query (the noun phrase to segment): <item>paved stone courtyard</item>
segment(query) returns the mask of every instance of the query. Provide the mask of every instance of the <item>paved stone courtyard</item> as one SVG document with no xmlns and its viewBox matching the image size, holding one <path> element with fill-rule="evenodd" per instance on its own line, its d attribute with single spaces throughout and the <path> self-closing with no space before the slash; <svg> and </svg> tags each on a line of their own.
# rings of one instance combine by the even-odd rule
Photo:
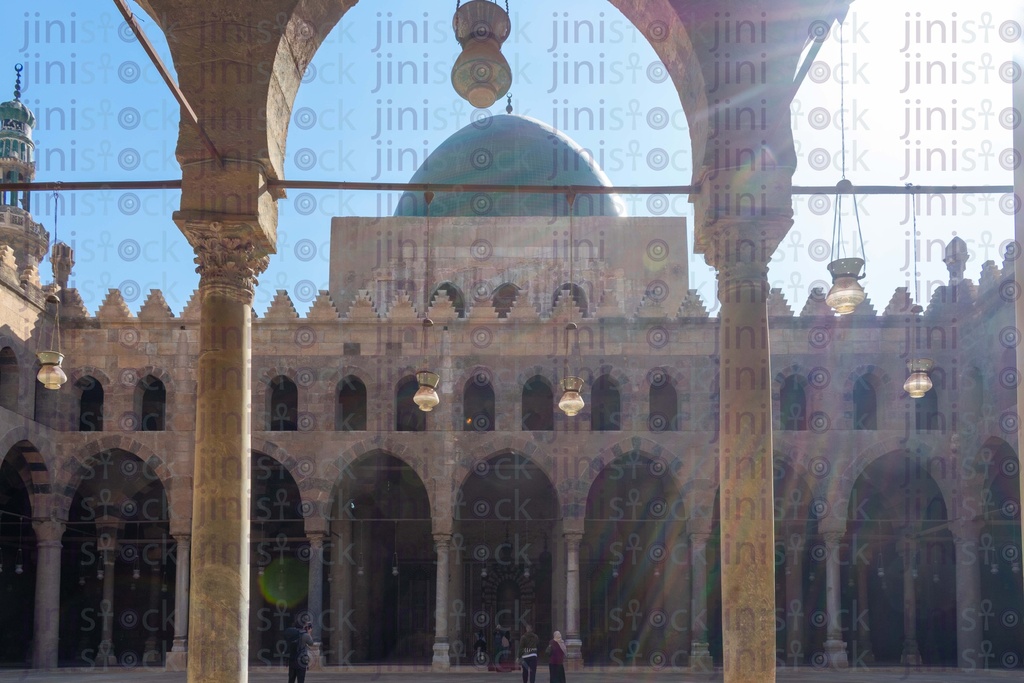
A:
<svg viewBox="0 0 1024 683">
<path fill-rule="evenodd" d="M 893 683 L 900 681 L 959 683 L 982 681 L 1018 681 L 1022 679 L 1022 671 L 962 671 L 954 669 L 900 668 L 865 668 L 841 671 L 806 669 L 777 669 L 777 683 L 831 681 L 846 683 Z M 443 675 L 414 667 L 353 667 L 345 670 L 335 669 L 308 673 L 306 679 L 310 683 L 342 680 L 353 683 L 373 682 L 392 683 L 443 683 L 454 679 L 461 683 L 516 683 L 520 680 L 518 671 L 503 674 L 482 672 L 466 669 Z M 23 681 L 31 683 L 55 683 L 67 681 L 80 681 L 87 683 L 185 683 L 187 677 L 183 672 L 137 669 L 82 670 L 69 668 L 49 671 L 25 670 L 0 671 L 0 683 Z M 721 670 L 709 675 L 698 675 L 683 671 L 655 671 L 648 669 L 607 668 L 567 674 L 568 679 L 575 683 L 610 683 L 633 679 L 662 683 L 712 683 L 723 680 Z M 285 668 L 259 668 L 249 670 L 249 680 L 253 683 L 280 683 L 288 679 Z M 538 683 L 548 683 L 547 668 L 542 665 L 538 671 Z"/>
</svg>

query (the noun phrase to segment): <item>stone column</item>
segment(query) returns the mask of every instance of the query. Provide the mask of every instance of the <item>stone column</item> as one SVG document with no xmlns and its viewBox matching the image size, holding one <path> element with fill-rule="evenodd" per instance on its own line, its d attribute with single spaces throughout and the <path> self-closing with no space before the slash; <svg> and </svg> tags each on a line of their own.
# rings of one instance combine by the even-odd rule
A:
<svg viewBox="0 0 1024 683">
<path fill-rule="evenodd" d="M 788 665 L 795 667 L 802 665 L 805 661 L 804 642 L 805 638 L 804 627 L 805 623 L 804 614 L 803 577 L 804 537 L 801 530 L 792 530 L 787 548 L 785 585 L 786 595 L 785 613 L 787 636 L 787 648 L 784 658 Z"/>
<path fill-rule="evenodd" d="M 114 585 L 116 541 L 111 540 L 111 547 L 101 550 L 101 559 L 104 569 L 104 573 L 102 586 L 101 615 L 101 641 L 98 648 L 97 663 L 106 666 L 116 665 L 117 661 L 112 642 L 114 607 Z"/>
<path fill-rule="evenodd" d="M 451 534 L 434 534 L 434 538 L 437 555 L 435 615 L 435 638 L 433 647 L 432 670 L 438 672 L 446 672 L 450 670 L 448 622 L 449 553 Z"/>
<path fill-rule="evenodd" d="M 159 562 L 149 563 L 148 557 L 144 556 L 146 567 L 139 569 L 140 573 L 148 571 L 150 575 L 149 590 L 149 602 L 148 615 L 160 615 L 161 593 L 163 581 L 161 573 L 161 566 Z M 152 627 L 144 620 L 142 626 L 148 631 L 144 646 L 143 665 L 147 667 L 156 667 L 161 665 L 164 656 L 162 642 L 158 640 L 159 633 L 157 627 Z"/>
<path fill-rule="evenodd" d="M 351 584 L 354 574 L 352 563 L 358 561 L 359 550 L 354 546 L 352 531 L 355 525 L 349 520 L 336 520 L 332 525 L 333 546 L 332 551 L 332 559 L 329 569 L 331 578 L 330 601 L 332 615 L 331 651 L 327 662 L 333 666 L 343 666 L 352 663 L 348 660 L 349 646 L 349 621 L 347 610 L 350 603 Z"/>
<path fill-rule="evenodd" d="M 32 666 L 37 669 L 49 669 L 57 667 L 60 607 L 61 541 L 65 528 L 64 523 L 56 520 L 33 520 L 33 526 L 36 537 L 37 554 L 33 635 Z"/>
<path fill-rule="evenodd" d="M 692 574 L 691 587 L 692 594 L 691 603 L 691 636 L 690 669 L 694 672 L 712 672 L 714 667 L 708 644 L 708 623 L 707 600 L 708 591 L 706 546 L 710 537 L 709 533 L 690 533 L 691 570 Z"/>
<path fill-rule="evenodd" d="M 830 666 L 837 668 L 848 668 L 848 662 L 846 644 L 842 639 L 842 633 L 840 617 L 841 600 L 840 559 L 839 555 L 843 532 L 830 532 L 823 533 L 826 546 L 826 602 L 827 624 L 825 650 Z"/>
<path fill-rule="evenodd" d="M 963 669 L 975 669 L 983 638 L 981 622 L 978 618 L 981 600 L 981 567 L 978 554 L 978 545 L 982 523 L 975 521 L 954 524 L 956 565 L 957 642 L 958 652 L 958 666 Z"/>
<path fill-rule="evenodd" d="M 309 670 L 322 670 L 323 663 L 321 654 L 322 634 L 322 613 L 324 581 L 323 548 L 323 534 L 310 534 L 308 537 L 310 545 L 307 607 L 313 626 L 312 637 L 315 643 L 309 649 L 310 663 Z"/>
<path fill-rule="evenodd" d="M 909 666 L 920 666 L 922 662 L 916 638 L 916 582 L 914 574 L 916 559 L 917 543 L 909 539 L 905 541 L 903 557 L 904 616 L 904 643 L 901 658 L 901 664 Z"/>
<path fill-rule="evenodd" d="M 582 642 L 580 638 L 579 618 L 580 614 L 579 587 L 579 548 L 583 533 L 576 531 L 565 531 L 564 536 L 566 547 L 566 632 L 564 638 L 567 650 L 566 659 L 566 668 L 570 670 L 579 670 L 582 666 Z"/>
<path fill-rule="evenodd" d="M 721 218 L 713 226 L 713 236 L 703 235 L 706 260 L 717 268 L 718 295 L 721 305 L 718 348 L 720 365 L 719 466 L 721 529 L 721 575 L 723 614 L 723 663 L 725 683 L 764 683 L 774 681 L 776 668 L 772 418 L 771 373 L 766 302 L 769 294 L 767 262 L 792 222 L 791 218 L 757 219 Z"/>
<path fill-rule="evenodd" d="M 195 251 L 200 276 L 199 295 L 201 303 L 200 342 L 197 371 L 192 530 L 193 544 L 189 622 L 194 633 L 202 636 L 191 639 L 187 666 L 189 683 L 245 683 L 248 672 L 249 566 L 249 517 L 251 362 L 251 304 L 257 275 L 265 269 L 269 260 L 257 250 L 248 234 L 254 229 L 243 220 L 231 225 L 185 219 L 182 229 Z M 180 212 L 174 217 L 182 223 Z"/>
<path fill-rule="evenodd" d="M 856 606 L 853 612 L 853 619 L 857 629 L 855 660 L 854 666 L 859 666 L 860 661 L 869 665 L 874 662 L 872 650 L 870 631 L 871 614 L 868 608 L 868 578 L 871 573 L 871 564 L 857 564 L 857 599 Z"/>
<path fill-rule="evenodd" d="M 176 549 L 174 622 L 174 633 L 171 650 L 167 655 L 165 666 L 168 671 L 184 671 L 187 665 L 188 636 L 189 597 L 190 545 L 191 537 L 187 534 L 175 535 Z"/>
</svg>

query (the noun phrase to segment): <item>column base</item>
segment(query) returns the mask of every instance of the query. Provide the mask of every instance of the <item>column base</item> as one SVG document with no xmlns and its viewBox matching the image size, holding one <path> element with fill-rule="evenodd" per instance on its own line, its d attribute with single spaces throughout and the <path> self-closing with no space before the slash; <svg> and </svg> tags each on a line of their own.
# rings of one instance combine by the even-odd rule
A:
<svg viewBox="0 0 1024 683">
<path fill-rule="evenodd" d="M 906 639 L 900 661 L 901 665 L 910 666 L 919 666 L 922 664 L 922 660 L 916 640 L 917 639 L 907 640 Z"/>
<path fill-rule="evenodd" d="M 433 655 L 430 669 L 434 672 L 447 672 L 451 670 L 451 664 L 449 652 L 449 643 L 446 641 L 436 641 L 433 645 Z"/>
<path fill-rule="evenodd" d="M 712 672 L 714 668 L 713 660 L 710 654 L 708 643 L 694 641 L 691 645 L 691 652 L 689 662 L 690 671 L 696 673 L 705 673 Z"/>
<path fill-rule="evenodd" d="M 187 670 L 187 640 L 183 638 L 174 638 L 171 651 L 167 652 L 165 662 L 165 671 L 183 672 Z"/>
<path fill-rule="evenodd" d="M 313 671 L 322 671 L 324 665 L 320 642 L 314 642 L 313 644 L 308 646 L 307 650 L 309 658 L 309 664 L 306 670 Z"/>
<path fill-rule="evenodd" d="M 582 650 L 582 641 L 578 638 L 567 637 L 565 640 L 566 646 L 566 658 L 564 666 L 567 671 L 579 671 L 583 669 Z"/>
<path fill-rule="evenodd" d="M 828 664 L 831 668 L 844 669 L 849 667 L 845 642 L 837 639 L 825 640 L 824 646 Z"/>
</svg>

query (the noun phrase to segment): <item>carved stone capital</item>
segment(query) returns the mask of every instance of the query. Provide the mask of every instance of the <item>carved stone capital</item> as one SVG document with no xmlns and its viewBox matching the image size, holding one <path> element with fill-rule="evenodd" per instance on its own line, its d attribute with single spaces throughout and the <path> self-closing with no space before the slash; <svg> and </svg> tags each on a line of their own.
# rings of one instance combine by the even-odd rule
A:
<svg viewBox="0 0 1024 683">
<path fill-rule="evenodd" d="M 445 533 L 434 533 L 433 538 L 436 549 L 439 553 L 443 551 L 446 552 L 451 548 L 452 535 Z"/>
<path fill-rule="evenodd" d="M 52 543 L 60 544 L 63 535 L 66 527 L 65 523 L 61 521 L 52 519 L 37 519 L 32 521 L 33 529 L 37 540 L 37 544 Z"/>
<path fill-rule="evenodd" d="M 690 532 L 689 537 L 691 546 L 695 548 L 706 546 L 711 537 L 711 533 L 699 532 Z"/>
<path fill-rule="evenodd" d="M 194 223 L 190 221 L 182 228 L 196 255 L 194 261 L 197 265 L 196 272 L 200 274 L 200 290 L 214 290 L 236 297 L 250 304 L 258 281 L 257 277 L 269 266 L 269 257 L 264 250 L 257 247 L 252 237 L 230 225 L 219 222 Z"/>
<path fill-rule="evenodd" d="M 835 552 L 836 552 L 846 533 L 839 531 L 829 531 L 822 534 L 825 541 L 825 543 L 830 555 Z"/>
</svg>

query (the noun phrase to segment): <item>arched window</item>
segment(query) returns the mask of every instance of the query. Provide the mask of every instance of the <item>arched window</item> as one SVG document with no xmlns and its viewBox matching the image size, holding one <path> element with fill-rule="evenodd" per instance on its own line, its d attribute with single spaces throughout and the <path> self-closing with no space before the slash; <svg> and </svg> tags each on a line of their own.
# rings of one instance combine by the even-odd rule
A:
<svg viewBox="0 0 1024 683">
<path fill-rule="evenodd" d="M 877 399 L 876 392 L 869 375 L 865 374 L 860 376 L 854 384 L 852 395 L 854 407 L 854 430 L 877 430 Z"/>
<path fill-rule="evenodd" d="M 150 375 L 142 379 L 136 389 L 139 423 L 138 431 L 164 431 L 165 425 L 166 391 L 162 381 Z"/>
<path fill-rule="evenodd" d="M 438 286 L 431 297 L 431 303 L 435 302 L 439 297 L 446 297 L 451 303 L 458 316 L 461 318 L 465 316 L 465 299 L 458 287 L 451 283 L 446 282 Z"/>
<path fill-rule="evenodd" d="M 516 300 L 519 290 L 516 286 L 510 283 L 505 283 L 498 287 L 493 293 L 492 302 L 494 308 L 498 314 L 498 318 L 507 318 L 510 311 Z"/>
<path fill-rule="evenodd" d="M 916 431 L 937 430 L 942 429 L 942 422 L 938 407 L 938 399 L 936 390 L 933 386 L 923 397 L 917 399 L 913 399 L 915 411 L 915 427 Z"/>
<path fill-rule="evenodd" d="M 679 416 L 677 392 L 671 380 L 667 374 L 660 370 L 652 373 L 649 392 L 649 416 L 648 421 L 650 430 L 658 432 L 667 431 L 679 431 Z"/>
<path fill-rule="evenodd" d="M 618 385 L 609 375 L 602 375 L 595 382 L 591 392 L 591 431 L 617 431 L 621 429 L 621 400 Z"/>
<path fill-rule="evenodd" d="M 419 432 L 426 431 L 426 421 L 427 415 L 417 407 L 413 399 L 419 387 L 415 377 L 406 377 L 399 382 L 396 392 L 396 431 L 406 431 Z"/>
<path fill-rule="evenodd" d="M 554 427 L 554 403 L 552 387 L 545 377 L 536 374 L 523 385 L 521 402 L 522 406 L 522 429 L 526 431 L 551 431 Z"/>
<path fill-rule="evenodd" d="M 495 431 L 495 401 L 494 392 L 488 375 L 483 372 L 478 372 L 465 384 L 463 398 L 463 431 Z"/>
<path fill-rule="evenodd" d="M 364 431 L 367 427 L 367 394 L 365 384 L 359 379 L 351 374 L 339 381 L 335 414 L 335 430 L 340 431 Z"/>
<path fill-rule="evenodd" d="M 780 390 L 780 411 L 781 429 L 789 431 L 802 431 L 807 429 L 807 414 L 806 399 L 803 379 L 796 375 L 790 375 L 785 380 Z"/>
<path fill-rule="evenodd" d="M 268 430 L 273 431 L 296 431 L 298 414 L 298 393 L 296 384 L 282 374 L 271 380 L 268 401 Z"/>
<path fill-rule="evenodd" d="M 17 358 L 11 347 L 4 347 L 0 352 L 0 407 L 13 411 L 17 409 L 19 386 L 19 376 Z"/>
<path fill-rule="evenodd" d="M 565 296 L 566 292 L 570 291 L 576 308 L 580 311 L 581 317 L 587 317 L 588 307 L 586 294 L 582 288 L 578 285 L 567 283 L 563 283 L 555 293 L 552 299 L 552 308 L 557 307 L 560 296 Z"/>
<path fill-rule="evenodd" d="M 77 381 L 76 386 L 81 392 L 79 400 L 78 431 L 83 432 L 98 432 L 103 431 L 103 417 L 104 391 L 100 382 L 91 376 L 85 376 Z"/>
</svg>

